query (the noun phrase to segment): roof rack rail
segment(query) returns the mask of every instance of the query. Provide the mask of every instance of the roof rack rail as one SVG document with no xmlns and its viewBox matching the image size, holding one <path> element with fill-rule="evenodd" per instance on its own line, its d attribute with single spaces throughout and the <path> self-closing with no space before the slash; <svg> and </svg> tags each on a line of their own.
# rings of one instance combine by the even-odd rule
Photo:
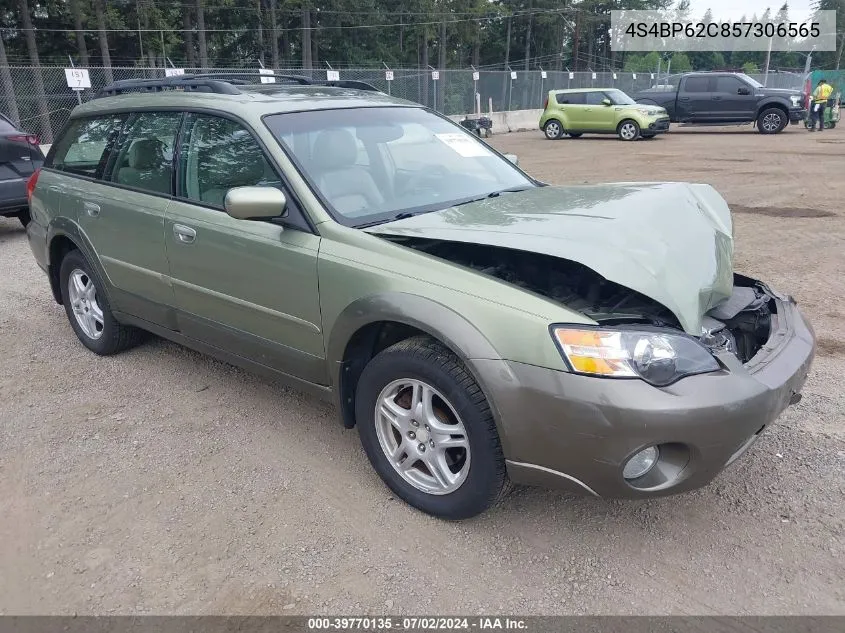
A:
<svg viewBox="0 0 845 633">
<path fill-rule="evenodd" d="M 231 79 L 252 78 L 260 78 L 262 77 L 280 79 L 293 82 L 302 85 L 310 85 L 314 82 L 310 78 L 300 75 L 296 75 L 273 73 L 241 72 L 235 73 L 211 73 L 195 74 L 190 76 L 197 78 L 203 78 L 225 80 Z"/>
<path fill-rule="evenodd" d="M 216 73 L 180 75 L 162 78 L 119 80 L 105 86 L 96 93 L 95 98 L 110 96 L 133 92 L 159 92 L 170 89 L 233 95 L 244 93 L 238 86 L 250 85 L 245 79 L 272 78 L 301 85 L 319 85 L 379 92 L 375 86 L 366 82 L 355 80 L 341 80 L 331 81 L 313 80 L 305 76 L 273 73 L 241 72 L 243 73 Z"/>
<path fill-rule="evenodd" d="M 96 98 L 116 95 L 131 92 L 158 92 L 168 89 L 181 89 L 187 91 L 209 92 L 220 94 L 238 94 L 242 92 L 229 82 L 214 80 L 210 78 L 196 77 L 192 75 L 183 75 L 170 77 L 151 79 L 133 79 L 116 81 L 101 88 L 96 94 Z"/>
</svg>

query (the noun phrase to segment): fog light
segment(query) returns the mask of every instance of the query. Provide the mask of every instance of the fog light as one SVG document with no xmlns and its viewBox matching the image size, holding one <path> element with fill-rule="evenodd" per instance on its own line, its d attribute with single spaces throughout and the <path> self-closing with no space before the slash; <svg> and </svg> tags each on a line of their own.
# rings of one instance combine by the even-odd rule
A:
<svg viewBox="0 0 845 633">
<path fill-rule="evenodd" d="M 634 480 L 648 473 L 658 460 L 659 454 L 657 447 L 649 447 L 639 452 L 629 459 L 625 465 L 623 471 L 623 477 L 627 480 Z"/>
</svg>

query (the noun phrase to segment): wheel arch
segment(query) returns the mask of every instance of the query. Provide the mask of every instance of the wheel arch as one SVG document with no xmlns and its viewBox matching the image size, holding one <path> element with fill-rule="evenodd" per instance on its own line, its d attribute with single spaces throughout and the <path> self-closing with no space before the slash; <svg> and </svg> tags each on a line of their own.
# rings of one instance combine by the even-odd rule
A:
<svg viewBox="0 0 845 633">
<path fill-rule="evenodd" d="M 772 99 L 768 100 L 765 100 L 758 104 L 755 117 L 755 122 L 766 109 L 776 108 L 782 111 L 785 114 L 787 125 L 789 121 L 789 107 L 781 101 L 777 99 Z"/>
<path fill-rule="evenodd" d="M 67 254 L 73 250 L 79 250 L 108 287 L 108 278 L 101 263 L 89 241 L 78 225 L 65 218 L 57 218 L 49 225 L 47 233 L 48 255 L 48 277 L 53 297 L 60 306 L 62 302 L 59 275 L 62 261 Z M 108 298 L 108 288 L 104 288 L 102 292 L 106 292 Z"/>
<path fill-rule="evenodd" d="M 360 299 L 349 305 L 336 320 L 328 339 L 327 358 L 340 419 L 345 429 L 355 426 L 355 391 L 363 368 L 380 351 L 406 338 L 422 335 L 431 336 L 458 357 L 486 395 L 487 391 L 472 365 L 472 359 L 496 359 L 500 357 L 491 343 L 479 330 L 461 315 L 440 303 L 420 296 L 401 293 L 385 293 Z M 488 397 L 491 409 L 493 404 Z"/>
</svg>

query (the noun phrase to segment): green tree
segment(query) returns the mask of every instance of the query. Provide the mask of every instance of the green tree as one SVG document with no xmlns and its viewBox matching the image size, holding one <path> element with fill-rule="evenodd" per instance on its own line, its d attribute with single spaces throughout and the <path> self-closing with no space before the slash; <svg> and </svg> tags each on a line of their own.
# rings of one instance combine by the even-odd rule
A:
<svg viewBox="0 0 845 633">
<path fill-rule="evenodd" d="M 671 72 L 676 73 L 688 72 L 692 70 L 692 64 L 688 56 L 684 53 L 674 53 L 671 57 Z"/>
</svg>

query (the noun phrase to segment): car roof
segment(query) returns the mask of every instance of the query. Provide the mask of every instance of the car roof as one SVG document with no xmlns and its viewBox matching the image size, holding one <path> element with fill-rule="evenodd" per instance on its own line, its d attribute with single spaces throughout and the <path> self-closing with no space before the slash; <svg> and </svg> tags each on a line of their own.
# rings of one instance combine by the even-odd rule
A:
<svg viewBox="0 0 845 633">
<path fill-rule="evenodd" d="M 621 90 L 621 89 L 610 87 L 595 87 L 591 88 L 587 88 L 565 89 L 554 89 L 550 90 L 550 93 L 583 93 L 599 91 L 617 90 Z"/>
<path fill-rule="evenodd" d="M 423 107 L 418 104 L 374 91 L 313 85 L 264 85 L 238 86 L 239 94 L 224 94 L 194 91 L 168 90 L 157 92 L 133 92 L 98 98 L 76 107 L 71 114 L 72 118 L 101 114 L 160 108 L 183 108 L 215 110 L 240 116 L 244 118 L 258 118 L 270 114 L 318 110 L 381 107 Z"/>
</svg>

